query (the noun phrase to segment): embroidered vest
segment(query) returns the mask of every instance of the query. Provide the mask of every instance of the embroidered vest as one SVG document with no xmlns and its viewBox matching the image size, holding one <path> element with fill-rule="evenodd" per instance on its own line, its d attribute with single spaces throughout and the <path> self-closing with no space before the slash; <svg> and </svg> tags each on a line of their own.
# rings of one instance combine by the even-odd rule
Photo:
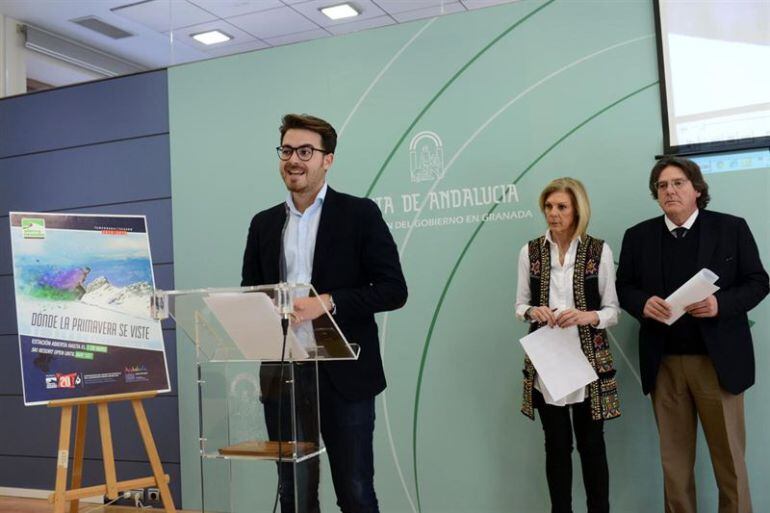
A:
<svg viewBox="0 0 770 513">
<path fill-rule="evenodd" d="M 613 360 L 606 331 L 589 326 L 578 326 L 581 348 L 600 378 L 587 386 L 593 420 L 608 420 L 620 416 L 619 400 Z M 598 273 L 604 241 L 587 236 L 578 244 L 573 279 L 573 292 L 576 309 L 584 311 L 595 311 L 601 309 L 601 297 L 598 284 Z M 532 305 L 549 306 L 550 278 L 550 244 L 542 237 L 529 242 L 529 281 Z M 522 413 L 534 420 L 534 410 L 532 396 L 536 372 L 529 358 L 525 356 L 523 387 Z M 541 326 L 533 323 L 530 332 Z"/>
</svg>

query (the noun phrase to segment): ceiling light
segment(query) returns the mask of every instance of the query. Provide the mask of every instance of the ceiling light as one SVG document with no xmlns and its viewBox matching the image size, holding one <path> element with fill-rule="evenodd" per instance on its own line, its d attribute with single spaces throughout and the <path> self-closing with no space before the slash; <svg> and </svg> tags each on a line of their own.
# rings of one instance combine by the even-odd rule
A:
<svg viewBox="0 0 770 513">
<path fill-rule="evenodd" d="M 233 39 L 233 37 L 225 33 L 218 30 L 214 30 L 196 34 L 191 34 L 191 37 L 197 41 L 205 45 L 211 45 L 221 43 Z"/>
<path fill-rule="evenodd" d="M 322 13 L 332 20 L 338 20 L 357 16 L 361 13 L 352 6 L 353 5 L 346 3 L 341 4 L 323 8 L 320 9 Z"/>
</svg>

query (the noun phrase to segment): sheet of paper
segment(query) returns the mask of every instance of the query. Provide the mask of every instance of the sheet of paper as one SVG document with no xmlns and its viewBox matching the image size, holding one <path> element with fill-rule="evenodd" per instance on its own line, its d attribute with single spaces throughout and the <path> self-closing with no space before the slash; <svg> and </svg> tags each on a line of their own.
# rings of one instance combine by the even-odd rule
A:
<svg viewBox="0 0 770 513">
<path fill-rule="evenodd" d="M 672 310 L 672 314 L 666 322 L 668 326 L 677 321 L 685 312 L 685 307 L 691 304 L 702 300 L 720 289 L 715 284 L 719 277 L 714 273 L 708 269 L 702 269 L 669 296 L 666 300 L 671 306 Z"/>
<path fill-rule="evenodd" d="M 574 391 L 559 399 L 556 399 L 551 396 L 547 389 L 541 381 L 538 386 L 540 391 L 543 396 L 546 403 L 551 405 L 562 406 L 566 406 L 568 398 L 575 395 L 580 389 Z M 538 375 L 535 379 L 542 381 Z"/>
<path fill-rule="evenodd" d="M 246 360 L 281 360 L 282 339 L 283 339 L 279 315 L 272 301 L 265 293 L 227 293 L 213 294 L 203 298 L 204 301 L 233 341 Z M 308 359 L 308 354 L 299 343 L 291 328 L 287 335 L 287 360 L 290 356 L 293 361 Z"/>
<path fill-rule="evenodd" d="M 577 327 L 563 328 L 545 326 L 519 340 L 526 353 L 532 362 L 548 394 L 557 401 L 599 378 L 582 351 Z"/>
</svg>

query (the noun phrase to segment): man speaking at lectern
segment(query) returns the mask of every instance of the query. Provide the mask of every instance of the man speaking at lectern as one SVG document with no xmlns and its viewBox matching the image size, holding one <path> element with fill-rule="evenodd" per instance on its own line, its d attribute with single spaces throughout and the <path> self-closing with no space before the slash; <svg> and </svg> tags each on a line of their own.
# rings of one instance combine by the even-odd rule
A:
<svg viewBox="0 0 770 513">
<path fill-rule="evenodd" d="M 709 201 L 708 187 L 697 163 L 681 157 L 663 157 L 652 169 L 649 181 L 650 190 L 665 215 L 645 221 L 627 230 L 623 240 L 616 282 L 620 305 L 639 321 L 639 354 L 643 391 L 651 394 L 659 435 L 664 481 L 665 513 L 696 513 L 695 464 L 698 417 L 701 421 L 709 449 L 719 492 L 719 513 L 752 513 L 745 457 L 744 391 L 754 383 L 755 369 L 753 346 L 747 315 L 768 293 L 768 276 L 762 265 L 757 246 L 746 222 L 741 218 L 704 209 Z M 669 326 L 666 322 L 672 313 L 671 304 L 663 300 L 704 267 L 717 274 L 719 290 L 701 301 L 685 306 L 685 315 Z"/>
<path fill-rule="evenodd" d="M 288 191 L 286 201 L 253 216 L 249 230 L 242 270 L 242 287 L 280 282 L 311 283 L 349 342 L 360 345 L 360 357 L 354 361 L 324 362 L 319 365 L 318 382 L 321 430 L 327 453 L 338 505 L 344 513 L 379 512 L 374 486 L 373 441 L 375 398 L 386 386 L 374 313 L 398 309 L 406 303 L 407 288 L 400 264 L 397 247 L 374 201 L 337 192 L 326 184 L 326 175 L 333 163 L 337 136 L 335 129 L 326 121 L 310 115 L 286 114 L 280 128 L 281 142 L 277 149 L 280 173 Z M 318 512 L 318 457 L 307 461 L 310 467 L 301 485 L 307 496 L 300 499 L 299 511 Z M 281 464 L 281 508 L 284 513 L 295 511 L 291 463 Z M 297 322 L 310 321 L 325 313 L 315 298 L 295 298 L 294 317 Z M 285 259 L 286 276 L 281 276 L 281 253 Z M 266 421 L 271 425 L 271 413 L 266 402 Z"/>
</svg>

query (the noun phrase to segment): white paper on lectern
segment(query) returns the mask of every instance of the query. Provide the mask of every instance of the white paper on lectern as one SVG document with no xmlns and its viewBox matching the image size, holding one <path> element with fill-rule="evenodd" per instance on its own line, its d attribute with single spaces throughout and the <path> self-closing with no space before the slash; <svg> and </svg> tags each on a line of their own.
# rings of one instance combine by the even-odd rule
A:
<svg viewBox="0 0 770 513">
<path fill-rule="evenodd" d="M 245 358 L 249 360 L 280 360 L 283 340 L 280 317 L 272 300 L 264 293 L 218 293 L 202 298 Z M 288 357 L 295 361 L 309 358 L 308 354 L 298 342 L 293 330 L 289 328 L 287 336 Z"/>
<path fill-rule="evenodd" d="M 596 380 L 598 376 L 582 351 L 577 327 L 563 328 L 545 326 L 522 338 L 520 342 L 535 368 L 543 384 L 555 402 Z"/>
<path fill-rule="evenodd" d="M 720 289 L 715 284 L 719 277 L 707 268 L 703 268 L 669 296 L 666 300 L 671 306 L 672 314 L 664 323 L 670 325 L 680 318 L 685 312 L 685 307 L 693 303 L 701 301 Z"/>
</svg>

